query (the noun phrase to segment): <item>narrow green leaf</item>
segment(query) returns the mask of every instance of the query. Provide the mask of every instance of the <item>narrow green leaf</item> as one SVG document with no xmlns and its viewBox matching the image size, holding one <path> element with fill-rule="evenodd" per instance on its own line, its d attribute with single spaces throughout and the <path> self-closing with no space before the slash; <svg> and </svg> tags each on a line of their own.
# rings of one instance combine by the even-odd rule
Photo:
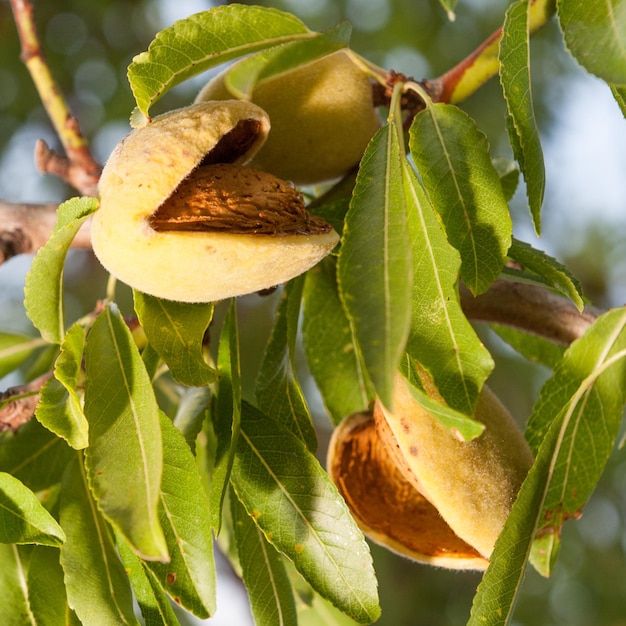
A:
<svg viewBox="0 0 626 626">
<path fill-rule="evenodd" d="M 532 362 L 540 363 L 551 369 L 555 367 L 562 358 L 565 351 L 565 347 L 554 343 L 539 336 L 521 331 L 507 326 L 502 326 L 495 324 L 490 324 L 490 326 L 495 333 L 509 345 L 527 359 Z"/>
<path fill-rule="evenodd" d="M 456 106 L 438 103 L 428 106 L 416 116 L 410 130 L 410 150 L 432 204 L 441 217 L 449 241 L 461 254 L 461 277 L 473 294 L 484 292 L 499 275 L 504 263 L 505 256 L 511 242 L 512 223 L 498 174 L 491 161 L 486 137 L 478 128 L 473 120 Z"/>
<path fill-rule="evenodd" d="M 141 561 L 122 537 L 117 535 L 117 547 L 129 578 L 139 607 L 146 626 L 180 626 L 169 600 L 156 578 L 147 568 L 145 563 Z"/>
<path fill-rule="evenodd" d="M 158 408 L 151 383 L 129 329 L 115 308 L 108 306 L 97 318 L 88 334 L 85 353 L 86 378 L 85 383 L 85 414 L 89 422 L 89 446 L 86 450 L 86 462 L 91 487 L 103 513 L 126 538 L 143 558 L 167 561 L 167 548 L 158 517 L 159 492 L 162 472 L 162 444 Z"/>
<path fill-rule="evenodd" d="M 139 109 L 147 118 L 150 107 L 172 87 L 191 77 L 217 65 L 241 56 L 292 40 L 306 38 L 313 35 L 300 20 L 287 13 L 273 9 L 238 4 L 218 7 L 190 16 L 159 32 L 146 51 L 136 56 L 128 69 L 128 78 Z"/>
<path fill-rule="evenodd" d="M 541 210 L 545 187 L 545 172 L 542 148 L 536 123 L 533 106 L 530 73 L 529 40 L 529 16 L 531 1 L 517 1 L 512 4 L 507 11 L 504 23 L 499 52 L 500 70 L 500 79 L 509 115 L 508 128 L 515 157 L 519 163 L 526 182 L 526 191 L 536 233 L 541 231 Z"/>
<path fill-rule="evenodd" d="M 38 252 L 25 279 L 25 306 L 27 315 L 46 341 L 53 343 L 60 343 L 63 337 L 65 326 L 63 307 L 63 271 L 66 256 L 71 243 L 86 218 L 98 208 L 98 200 L 94 198 L 72 198 L 58 208 L 58 222 L 52 235 L 48 241 Z"/>
<path fill-rule="evenodd" d="M 187 388 L 181 398 L 173 422 L 176 427 L 183 435 L 193 453 L 195 449 L 196 441 L 199 434 L 202 430 L 204 422 L 207 416 L 212 395 L 209 387 Z"/>
<path fill-rule="evenodd" d="M 548 574 L 556 556 L 562 524 L 569 518 L 576 518 L 595 487 L 617 435 L 626 398 L 626 390 L 623 383 L 626 377 L 626 309 L 611 310 L 599 318 L 583 337 L 572 344 L 552 376 L 543 387 L 529 423 L 528 438 L 538 457 L 522 487 L 491 558 L 491 562 L 475 597 L 469 626 L 487 625 L 492 626 L 509 623 L 531 551 L 535 551 L 533 562 L 544 574 Z"/>
<path fill-rule="evenodd" d="M 28 593 L 31 609 L 37 626 L 57 626 L 62 625 L 66 626 L 73 623 L 69 614 L 74 614 L 68 606 L 63 573 L 60 563 L 60 553 L 58 549 L 45 546 L 36 546 L 32 553 L 29 564 L 27 581 Z M 77 618 L 73 615 L 73 619 L 77 622 Z"/>
<path fill-rule="evenodd" d="M 33 491 L 42 491 L 61 481 L 62 475 L 67 464 L 73 456 L 71 449 L 66 443 L 41 425 L 37 420 L 32 420 L 22 426 L 15 435 L 3 438 L 0 442 L 0 471 L 7 472 L 16 478 Z"/>
<path fill-rule="evenodd" d="M 42 339 L 19 335 L 4 333 L 0 333 L 0 378 L 3 377 L 13 371 L 38 348 L 48 344 Z"/>
<path fill-rule="evenodd" d="M 0 588 L 2 592 L 0 596 L 0 614 L 4 626 L 38 626 L 29 604 L 27 584 L 26 580 L 27 574 L 23 557 L 17 545 L 0 544 L 0 562 L 2 566 L 0 570 Z"/>
<path fill-rule="evenodd" d="M 63 569 L 69 605 L 73 608 L 84 626 L 99 626 L 103 624 L 127 624 L 135 626 L 139 624 L 134 614 L 132 596 L 128 578 L 114 546 L 108 527 L 98 511 L 87 484 L 87 478 L 81 460 L 83 456 L 77 453 L 74 461 L 69 465 L 63 481 L 60 505 L 60 523 L 66 534 L 66 540 L 61 549 L 60 561 Z"/>
<path fill-rule="evenodd" d="M 584 306 L 582 287 L 577 278 L 562 264 L 542 251 L 534 249 L 530 244 L 514 239 L 509 252 L 509 257 L 521 265 L 525 273 L 533 274 L 540 278 L 544 284 L 569 299 L 582 311 Z"/>
<path fill-rule="evenodd" d="M 403 168 L 404 195 L 407 203 L 408 231 L 413 247 L 414 276 L 412 293 L 413 307 L 410 334 L 406 351 L 423 366 L 432 376 L 441 395 L 450 407 L 468 415 L 472 415 L 481 387 L 494 366 L 493 361 L 461 309 L 457 284 L 460 265 L 459 254 L 447 241 L 437 217 L 412 168 L 406 161 Z"/>
<path fill-rule="evenodd" d="M 331 256 L 324 260 L 307 273 L 303 293 L 304 308 L 303 321 L 303 339 L 308 365 L 332 420 L 335 425 L 339 424 L 344 417 L 353 413 L 365 410 L 373 396 L 365 377 L 352 329 L 339 299 L 336 277 L 336 258 Z"/>
<path fill-rule="evenodd" d="M 183 303 L 160 299 L 134 290 L 134 305 L 140 322 L 143 327 L 149 342 L 169 368 L 173 378 L 179 383 L 190 386 L 203 386 L 216 380 L 216 371 L 206 363 L 203 353 L 203 338 L 213 316 L 213 305 Z"/>
<path fill-rule="evenodd" d="M 626 85 L 626 30 L 624 26 L 626 19 L 626 0 L 557 0 L 557 12 L 567 47 L 579 63 L 587 70 L 608 82 L 618 85 Z"/>
<path fill-rule="evenodd" d="M 183 436 L 165 415 L 161 414 L 164 450 L 164 462 L 159 513 L 170 555 L 170 563 L 147 562 L 147 566 L 156 576 L 164 590 L 181 606 L 200 618 L 209 618 L 215 611 L 215 596 L 216 586 L 210 513 L 208 499 L 202 487 L 195 459 Z"/>
<path fill-rule="evenodd" d="M 32 543 L 57 547 L 61 545 L 65 538 L 63 531 L 55 520 L 39 501 L 33 492 L 23 485 L 20 481 L 9 474 L 0 471 L 0 543 L 9 543 L 25 544 Z"/>
<path fill-rule="evenodd" d="M 519 180 L 519 170 L 515 161 L 514 160 L 502 157 L 493 157 L 492 162 L 498 174 L 506 200 L 510 201 L 513 197 L 518 186 Z"/>
<path fill-rule="evenodd" d="M 296 342 L 304 280 L 304 276 L 299 276 L 286 285 L 275 316 L 275 322 L 264 355 L 257 379 L 255 392 L 258 409 L 284 425 L 305 443 L 308 449 L 314 453 L 317 448 L 317 439 L 309 411 L 297 377 L 295 361 Z"/>
<path fill-rule="evenodd" d="M 256 626 L 297 626 L 298 622 L 291 585 L 281 557 L 272 545 L 267 541 L 259 528 L 252 520 L 233 493 L 230 498 L 231 512 L 244 583 L 248 593 L 251 610 Z"/>
<path fill-rule="evenodd" d="M 377 394 L 385 405 L 391 406 L 393 374 L 400 360 L 408 335 L 411 311 L 412 266 L 410 240 L 407 231 L 406 201 L 404 196 L 402 166 L 403 159 L 395 126 L 387 124 L 372 139 L 362 159 L 349 211 L 346 217 L 338 265 L 338 280 L 340 295 L 352 325 L 368 375 L 374 386 Z"/>
<path fill-rule="evenodd" d="M 221 527 L 223 503 L 228 486 L 240 429 L 241 401 L 241 388 L 236 300 L 232 299 L 222 329 L 218 352 L 218 366 L 220 374 L 213 426 L 216 439 L 215 457 L 211 475 L 210 490 L 210 503 L 213 527 L 218 535 Z"/>
<path fill-rule="evenodd" d="M 377 597 L 376 580 L 368 547 L 342 499 L 326 473 L 300 440 L 284 427 L 244 402 L 242 409 L 241 431 L 231 479 L 238 497 L 268 540 L 281 552 L 287 556 L 312 587 L 344 612 L 361 623 L 371 623 L 381 615 Z"/>
<path fill-rule="evenodd" d="M 44 426 L 67 441 L 69 445 L 76 449 L 82 449 L 88 446 L 88 424 L 83 412 L 81 402 L 76 389 L 78 385 L 85 342 L 85 331 L 79 324 L 75 324 L 68 331 L 63 339 L 61 346 L 61 351 L 55 365 L 54 374 L 46 383 L 41 392 L 40 401 L 36 410 L 36 417 Z"/>
</svg>

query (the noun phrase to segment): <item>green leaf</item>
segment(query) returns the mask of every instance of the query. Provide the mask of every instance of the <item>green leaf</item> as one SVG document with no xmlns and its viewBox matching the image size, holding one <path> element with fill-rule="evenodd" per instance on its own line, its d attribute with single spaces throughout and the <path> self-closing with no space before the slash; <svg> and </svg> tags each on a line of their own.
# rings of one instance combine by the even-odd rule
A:
<svg viewBox="0 0 626 626">
<path fill-rule="evenodd" d="M 0 588 L 2 592 L 0 596 L 0 614 L 4 626 L 37 626 L 37 623 L 29 605 L 28 592 L 26 585 L 26 565 L 20 548 L 16 545 L 0 544 L 0 562 L 2 566 L 0 570 Z"/>
<path fill-rule="evenodd" d="M 492 163 L 486 138 L 470 117 L 456 106 L 438 103 L 429 105 L 415 117 L 410 130 L 410 150 L 432 204 L 442 219 L 449 241 L 461 254 L 461 277 L 473 294 L 484 292 L 499 275 L 503 266 L 506 253 L 511 243 L 512 223 L 498 174 Z"/>
<path fill-rule="evenodd" d="M 209 503 L 201 483 L 195 459 L 183 436 L 165 415 L 161 413 L 161 424 L 163 435 L 164 461 L 159 514 L 171 558 L 169 563 L 148 562 L 147 566 L 156 576 L 164 590 L 181 606 L 201 618 L 209 618 L 215 611 L 215 593 L 216 587 Z"/>
<path fill-rule="evenodd" d="M 216 380 L 216 371 L 205 362 L 203 352 L 203 338 L 213 316 L 213 305 L 183 303 L 160 299 L 134 290 L 135 309 L 149 342 L 169 368 L 173 378 L 179 383 L 190 386 L 203 386 Z"/>
<path fill-rule="evenodd" d="M 138 558 L 123 537 L 117 535 L 117 547 L 125 567 L 146 626 L 180 626 L 169 600 L 156 578 L 147 568 L 146 564 Z"/>
<path fill-rule="evenodd" d="M 540 363 L 553 370 L 562 358 L 565 351 L 565 347 L 554 343 L 542 337 L 528 333 L 506 326 L 502 326 L 495 324 L 489 324 L 497 335 L 524 357 L 530 361 Z"/>
<path fill-rule="evenodd" d="M 82 409 L 81 402 L 76 390 L 80 373 L 85 341 L 85 331 L 78 323 L 70 328 L 65 336 L 61 345 L 61 351 L 55 365 L 54 376 L 47 381 L 41 392 L 40 401 L 36 410 L 36 417 L 44 426 L 67 441 L 69 445 L 76 449 L 82 449 L 88 446 L 88 424 Z"/>
<path fill-rule="evenodd" d="M 198 435 L 202 430 L 212 395 L 209 387 L 187 388 L 181 398 L 173 422 L 176 427 L 183 435 L 193 453 L 195 449 L 196 441 Z"/>
<path fill-rule="evenodd" d="M 469 441 L 481 435 L 485 428 L 483 424 L 429 397 L 423 390 L 412 384 L 409 384 L 409 389 L 412 396 L 435 418 L 447 428 L 454 431 L 460 435 L 464 441 Z"/>
<path fill-rule="evenodd" d="M 37 626 L 51 626 L 68 625 L 75 622 L 69 619 L 78 620 L 68 606 L 63 573 L 60 563 L 60 553 L 58 549 L 45 546 L 35 546 L 31 556 L 28 571 L 27 583 L 30 606 Z"/>
<path fill-rule="evenodd" d="M 561 527 L 566 519 L 578 516 L 596 484 L 615 440 L 621 420 L 626 394 L 623 382 L 626 378 L 626 309 L 611 310 L 599 318 L 583 337 L 572 344 L 552 376 L 543 387 L 529 423 L 528 436 L 530 445 L 536 452 L 536 461 L 522 487 L 491 558 L 491 562 L 475 597 L 469 626 L 509 624 L 531 550 L 535 550 L 534 563 L 545 574 L 549 573 L 558 549 Z"/>
<path fill-rule="evenodd" d="M 241 401 L 241 386 L 236 301 L 232 299 L 222 328 L 218 352 L 218 364 L 220 375 L 213 423 L 214 433 L 217 440 L 214 463 L 212 470 L 210 486 L 210 503 L 213 527 L 218 535 L 221 527 L 223 502 L 228 486 L 240 429 Z"/>
<path fill-rule="evenodd" d="M 25 306 L 27 315 L 46 341 L 53 343 L 61 343 L 65 328 L 63 301 L 63 271 L 66 256 L 71 243 L 86 218 L 98 208 L 98 199 L 85 197 L 71 199 L 59 206 L 57 224 L 50 239 L 38 252 L 25 279 Z"/>
<path fill-rule="evenodd" d="M 98 626 L 102 624 L 128 624 L 134 626 L 140 624 L 134 616 L 132 596 L 128 578 L 112 541 L 109 530 L 90 493 L 84 468 L 81 462 L 82 454 L 77 452 L 75 460 L 69 465 L 63 481 L 60 505 L 60 523 L 66 535 L 66 540 L 61 549 L 61 565 L 63 569 L 69 605 L 73 608 L 84 626 Z"/>
<path fill-rule="evenodd" d="M 272 545 L 268 543 L 258 526 L 254 523 L 234 494 L 230 496 L 231 511 L 243 579 L 249 598 L 251 610 L 256 626 L 274 626 L 278 623 L 282 626 L 297 626 L 298 622 L 291 584 L 283 563 L 282 558 Z"/>
<path fill-rule="evenodd" d="M 460 263 L 459 254 L 448 242 L 437 217 L 412 168 L 406 161 L 403 170 L 404 192 L 407 205 L 408 231 L 413 247 L 414 274 L 412 295 L 413 307 L 410 334 L 406 351 L 425 368 L 433 378 L 440 393 L 449 406 L 468 415 L 473 413 L 480 389 L 493 367 L 493 361 L 461 309 L 457 285 Z"/>
<path fill-rule="evenodd" d="M 514 160 L 502 157 L 493 157 L 492 162 L 499 176 L 503 191 L 507 202 L 511 200 L 517 190 L 519 179 L 519 170 L 515 161 Z"/>
<path fill-rule="evenodd" d="M 557 0 L 557 7 L 560 24 L 564 34 L 565 43 L 576 60 L 588 71 L 611 83 L 618 85 L 626 85 L 626 29 L 624 25 L 626 17 L 626 0 Z"/>
<path fill-rule="evenodd" d="M 614 85 L 611 85 L 611 91 L 622 112 L 623 115 L 626 119 L 626 87 L 622 87 Z"/>
<path fill-rule="evenodd" d="M 536 275 L 544 284 L 572 301 L 581 312 L 584 308 L 584 304 L 581 284 L 569 270 L 559 262 L 542 251 L 534 249 L 530 244 L 514 239 L 509 252 L 509 257 L 517 262 L 522 266 L 524 274 Z"/>
<path fill-rule="evenodd" d="M 367 382 L 357 350 L 356 340 L 339 298 L 336 277 L 336 258 L 331 256 L 325 259 L 307 273 L 303 293 L 304 308 L 303 321 L 303 339 L 308 365 L 332 420 L 335 425 L 339 424 L 344 417 L 353 413 L 365 410 L 373 396 L 371 385 Z"/>
<path fill-rule="evenodd" d="M 50 514 L 42 505 L 33 492 L 23 485 L 20 481 L 9 474 L 0 471 L 0 542 L 24 544 L 34 543 L 48 546 L 59 547 L 63 542 L 65 537 L 61 528 Z"/>
<path fill-rule="evenodd" d="M 19 335 L 4 333 L 0 333 L 0 378 L 5 376 L 13 371 L 37 349 L 47 344 L 42 339 Z"/>
<path fill-rule="evenodd" d="M 531 3 L 527 1 L 513 2 L 507 11 L 500 43 L 499 55 L 500 67 L 500 79 L 508 111 L 508 129 L 515 157 L 519 163 L 526 182 L 526 191 L 536 233 L 541 232 L 541 208 L 543 201 L 545 186 L 545 170 L 542 150 L 533 107 L 530 74 L 529 41 L 529 15 Z"/>
<path fill-rule="evenodd" d="M 85 353 L 86 378 L 85 383 L 85 414 L 89 422 L 89 446 L 86 450 L 86 460 L 91 488 L 102 512 L 127 539 L 142 558 L 161 560 L 167 560 L 167 548 L 158 517 L 158 508 L 162 467 L 162 444 L 158 408 L 151 383 L 131 334 L 117 310 L 111 304 L 99 315 L 88 334 Z"/>
<path fill-rule="evenodd" d="M 363 624 L 373 622 L 381 615 L 377 597 L 376 580 L 368 547 L 342 499 L 326 473 L 301 441 L 282 425 L 245 403 L 242 407 L 241 431 L 231 479 L 238 497 L 268 540 L 281 552 L 287 556 L 312 587 L 344 612 Z"/>
<path fill-rule="evenodd" d="M 32 420 L 20 427 L 17 433 L 0 441 L 0 471 L 7 472 L 16 478 L 33 491 L 42 491 L 61 481 L 62 475 L 67 464 L 73 456 L 71 449 L 65 442 L 46 429 L 36 420 Z"/>
<path fill-rule="evenodd" d="M 128 78 L 139 109 L 148 117 L 149 108 L 172 87 L 191 77 L 226 61 L 293 40 L 311 37 L 313 33 L 299 20 L 290 14 L 274 9 L 240 5 L 230 5 L 217 7 L 188 17 L 161 31 L 151 43 L 147 51 L 136 56 L 128 69 Z"/>
<path fill-rule="evenodd" d="M 255 393 L 258 409 L 284 425 L 306 444 L 307 448 L 314 453 L 317 448 L 317 440 L 311 417 L 298 380 L 295 361 L 296 341 L 304 280 L 304 276 L 299 276 L 286 285 L 275 316 L 275 321 L 257 378 Z"/>
<path fill-rule="evenodd" d="M 346 217 L 338 263 L 338 280 L 340 295 L 353 327 L 367 373 L 375 388 L 377 394 L 386 406 L 391 406 L 393 375 L 404 349 L 409 330 L 411 307 L 412 266 L 410 240 L 407 231 L 406 201 L 404 196 L 402 164 L 403 159 L 395 126 L 387 124 L 372 139 L 362 159 L 349 211 Z"/>
<path fill-rule="evenodd" d="M 323 33 L 317 34 L 312 34 L 310 38 L 286 43 L 247 57 L 233 66 L 225 76 L 225 86 L 237 99 L 250 99 L 255 86 L 260 81 L 294 69 L 323 57 L 347 46 L 350 38 L 351 26 L 348 22 L 343 22 L 337 26 Z"/>
</svg>

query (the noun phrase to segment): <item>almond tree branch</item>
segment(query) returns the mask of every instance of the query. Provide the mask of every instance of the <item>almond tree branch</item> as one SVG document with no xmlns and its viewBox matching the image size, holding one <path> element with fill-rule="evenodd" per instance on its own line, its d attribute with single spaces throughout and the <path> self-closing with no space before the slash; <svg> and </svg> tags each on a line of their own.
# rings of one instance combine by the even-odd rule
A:
<svg viewBox="0 0 626 626">
<path fill-rule="evenodd" d="M 95 196 L 97 183 L 103 167 L 92 156 L 87 144 L 81 133 L 77 120 L 71 114 L 63 96 L 51 73 L 44 57 L 34 19 L 33 6 L 29 0 L 11 0 L 11 5 L 21 45 L 21 58 L 28 70 L 38 91 L 39 95 L 66 152 L 65 156 L 55 153 L 41 140 L 36 147 L 36 161 L 40 171 L 56 175 L 74 187 L 83 195 Z"/>
<path fill-rule="evenodd" d="M 571 301 L 539 286 L 505 280 L 501 279 L 492 284 L 488 291 L 475 298 L 463 284 L 460 289 L 461 306 L 468 319 L 497 323 L 515 328 L 541 336 L 557 344 L 568 345 L 583 335 L 586 330 L 595 320 L 602 311 L 587 306 L 581 313 Z"/>
<path fill-rule="evenodd" d="M 0 264 L 19 254 L 36 253 L 49 239 L 57 219 L 57 204 L 38 205 L 34 204 L 17 204 L 0 201 Z M 71 244 L 73 248 L 91 248 L 89 219 L 82 226 Z"/>
</svg>

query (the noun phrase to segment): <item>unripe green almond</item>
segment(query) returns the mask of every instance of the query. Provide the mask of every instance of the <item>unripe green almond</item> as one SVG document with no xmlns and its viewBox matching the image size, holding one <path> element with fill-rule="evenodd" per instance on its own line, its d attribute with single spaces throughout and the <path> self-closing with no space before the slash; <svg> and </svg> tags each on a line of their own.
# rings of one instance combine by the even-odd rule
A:
<svg viewBox="0 0 626 626">
<path fill-rule="evenodd" d="M 339 177 L 359 163 L 367 145 L 379 126 L 379 120 L 373 105 L 371 84 L 367 76 L 345 51 L 339 51 L 300 67 L 257 83 L 252 95 L 252 101 L 268 113 L 272 127 L 266 143 L 251 162 L 252 166 L 298 184 L 313 184 Z M 198 96 L 195 102 L 233 98 L 225 84 L 226 71 L 208 82 Z"/>
<path fill-rule="evenodd" d="M 184 302 L 209 302 L 262 290 L 284 282 L 307 270 L 329 253 L 339 240 L 333 228 L 307 215 L 301 195 L 291 186 L 266 173 L 243 166 L 261 146 L 269 130 L 269 120 L 264 111 L 249 102 L 230 100 L 198 104 L 154 118 L 148 125 L 134 130 L 118 144 L 105 166 L 99 184 L 100 206 L 93 217 L 91 228 L 92 244 L 95 254 L 109 272 L 132 287 L 153 296 Z"/>
</svg>

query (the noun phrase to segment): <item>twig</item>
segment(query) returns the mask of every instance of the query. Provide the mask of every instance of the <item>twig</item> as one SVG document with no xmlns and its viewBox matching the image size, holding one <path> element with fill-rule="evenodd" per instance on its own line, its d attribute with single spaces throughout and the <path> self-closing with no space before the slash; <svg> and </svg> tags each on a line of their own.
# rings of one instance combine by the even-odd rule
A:
<svg viewBox="0 0 626 626">
<path fill-rule="evenodd" d="M 50 237 L 57 219 L 57 204 L 38 205 L 32 204 L 16 204 L 0 201 L 0 264 L 19 254 L 34 253 L 46 243 Z M 70 245 L 75 248 L 91 249 L 89 225 L 89 219 L 83 225 Z"/>
<path fill-rule="evenodd" d="M 28 383 L 12 387 L 1 393 L 0 394 L 0 432 L 10 430 L 14 432 L 22 425 L 30 420 L 33 416 L 40 397 L 39 393 L 46 382 L 52 376 L 52 372 L 48 372 Z M 7 402 L 11 398 L 15 399 Z"/>
<path fill-rule="evenodd" d="M 572 302 L 539 286 L 505 280 L 498 280 L 483 294 L 473 297 L 467 288 L 461 285 L 460 294 L 463 311 L 469 319 L 491 322 L 509 326 L 541 336 L 555 343 L 566 345 L 579 338 L 600 314 L 599 310 L 589 307 L 580 313 Z"/>
<path fill-rule="evenodd" d="M 21 45 L 21 58 L 30 73 L 39 95 L 66 152 L 65 156 L 55 153 L 41 140 L 36 147 L 36 163 L 41 172 L 56 175 L 74 187 L 83 195 L 96 196 L 96 186 L 103 167 L 93 158 L 86 142 L 81 133 L 77 120 L 71 114 L 64 98 L 49 70 L 41 46 L 34 19 L 32 3 L 28 0 L 11 0 L 11 5 Z"/>
</svg>

